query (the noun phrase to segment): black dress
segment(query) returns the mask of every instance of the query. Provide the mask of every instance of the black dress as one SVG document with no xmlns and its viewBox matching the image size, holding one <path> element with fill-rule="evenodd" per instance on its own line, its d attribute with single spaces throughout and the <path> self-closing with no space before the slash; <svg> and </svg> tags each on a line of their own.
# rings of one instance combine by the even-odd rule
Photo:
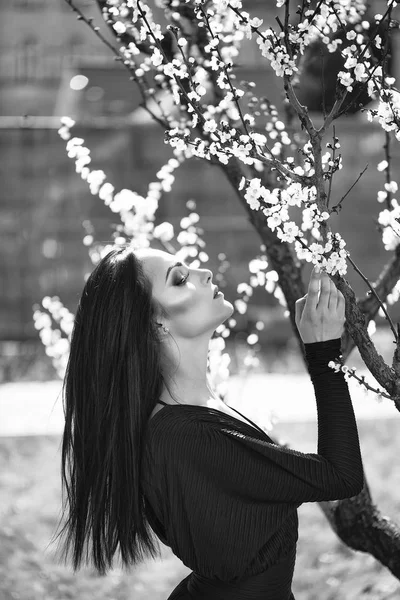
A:
<svg viewBox="0 0 400 600">
<path fill-rule="evenodd" d="M 318 453 L 303 453 L 281 446 L 250 420 L 248 424 L 221 411 L 204 406 L 186 404 L 166 405 L 150 419 L 146 430 L 142 468 L 142 483 L 148 519 L 153 531 L 192 572 L 179 583 L 167 600 L 294 600 L 291 587 L 295 562 L 298 525 L 297 508 L 304 502 L 313 502 L 351 497 L 359 493 L 363 485 L 363 472 L 356 423 L 347 384 L 342 373 L 328 368 L 328 362 L 340 355 L 340 338 L 305 345 L 307 362 L 316 396 L 318 417 Z"/>
</svg>

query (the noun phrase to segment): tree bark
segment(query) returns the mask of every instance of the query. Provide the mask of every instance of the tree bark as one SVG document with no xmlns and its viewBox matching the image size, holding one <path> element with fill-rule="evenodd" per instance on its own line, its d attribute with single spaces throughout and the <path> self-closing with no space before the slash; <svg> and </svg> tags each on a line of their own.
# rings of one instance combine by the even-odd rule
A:
<svg viewBox="0 0 400 600">
<path fill-rule="evenodd" d="M 361 493 L 354 497 L 343 500 L 319 503 L 320 507 L 334 531 L 343 542 L 352 549 L 370 554 L 390 570 L 394 576 L 400 579 L 400 527 L 387 517 L 382 515 L 378 508 L 373 504 L 366 480 L 364 487 Z"/>
<path fill-rule="evenodd" d="M 371 554 L 392 572 L 394 576 L 400 579 L 400 529 L 398 525 L 382 514 L 372 502 L 368 484 L 364 473 L 364 487 L 360 494 L 351 498 L 334 501 L 318 503 L 333 530 L 344 543 L 352 549 Z M 298 297 L 304 296 L 304 288 L 301 277 L 301 265 L 288 244 L 281 241 L 267 226 L 265 222 L 265 216 L 259 211 L 252 210 L 242 197 L 237 188 L 242 175 L 240 164 L 235 164 L 236 159 L 231 159 L 228 165 L 222 167 L 245 210 L 249 216 L 249 220 L 257 231 L 266 247 L 266 254 L 274 269 L 278 272 L 279 282 L 286 299 L 293 327 L 298 339 L 306 368 L 305 350 L 304 345 L 298 333 L 294 318 L 294 304 Z M 396 271 L 400 269 L 400 249 L 397 249 L 396 256 L 387 266 L 379 281 L 383 280 L 382 287 L 388 279 L 394 280 Z M 347 352 L 347 358 L 355 346 L 354 342 L 352 347 Z M 377 311 L 380 305 L 377 303 L 372 305 Z M 348 331 L 344 333 L 348 339 L 352 339 Z M 386 295 L 393 287 L 386 286 Z"/>
</svg>

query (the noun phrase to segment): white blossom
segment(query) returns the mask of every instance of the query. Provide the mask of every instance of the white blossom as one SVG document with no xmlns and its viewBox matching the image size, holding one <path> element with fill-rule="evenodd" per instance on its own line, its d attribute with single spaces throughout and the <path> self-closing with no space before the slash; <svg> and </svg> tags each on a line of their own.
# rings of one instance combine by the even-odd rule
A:
<svg viewBox="0 0 400 600">
<path fill-rule="evenodd" d="M 151 56 L 151 60 L 154 66 L 157 67 L 161 65 L 163 61 L 163 57 L 160 51 L 157 47 L 155 47 Z"/>
<path fill-rule="evenodd" d="M 354 83 L 354 79 L 352 77 L 350 73 L 347 73 L 343 71 L 339 71 L 338 76 L 338 78 L 341 84 L 346 87 L 350 93 L 353 89 L 352 84 Z"/>
<path fill-rule="evenodd" d="M 164 222 L 154 228 L 153 232 L 153 236 L 163 241 L 170 241 L 174 236 L 174 229 L 172 224 L 168 222 Z"/>
<path fill-rule="evenodd" d="M 382 171 L 386 170 L 389 165 L 389 164 L 387 160 L 382 160 L 377 166 L 377 170 L 381 172 Z"/>
<path fill-rule="evenodd" d="M 394 181 L 390 181 L 389 183 L 385 183 L 385 185 L 384 186 L 386 191 L 392 193 L 396 193 L 398 190 L 398 184 Z"/>
<path fill-rule="evenodd" d="M 380 203 L 384 202 L 386 200 L 387 196 L 387 192 L 379 191 L 378 192 L 377 197 L 377 201 Z"/>
</svg>

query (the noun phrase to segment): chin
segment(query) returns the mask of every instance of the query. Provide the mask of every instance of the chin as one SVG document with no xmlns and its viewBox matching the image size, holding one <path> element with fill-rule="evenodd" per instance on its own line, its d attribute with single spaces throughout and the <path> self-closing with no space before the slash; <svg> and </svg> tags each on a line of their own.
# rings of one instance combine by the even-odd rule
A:
<svg viewBox="0 0 400 600">
<path fill-rule="evenodd" d="M 224 306 L 225 310 L 227 313 L 224 319 L 225 320 L 230 317 L 231 317 L 234 312 L 234 307 L 229 301 L 224 299 Z"/>
</svg>

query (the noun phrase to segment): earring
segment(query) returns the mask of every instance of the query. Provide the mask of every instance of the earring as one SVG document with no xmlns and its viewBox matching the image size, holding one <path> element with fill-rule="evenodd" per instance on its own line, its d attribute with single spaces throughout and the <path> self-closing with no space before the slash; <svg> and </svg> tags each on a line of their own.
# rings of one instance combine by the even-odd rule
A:
<svg viewBox="0 0 400 600">
<path fill-rule="evenodd" d="M 169 333 L 169 329 L 164 326 L 163 324 L 159 323 L 156 324 L 163 329 L 164 333 Z"/>
</svg>

